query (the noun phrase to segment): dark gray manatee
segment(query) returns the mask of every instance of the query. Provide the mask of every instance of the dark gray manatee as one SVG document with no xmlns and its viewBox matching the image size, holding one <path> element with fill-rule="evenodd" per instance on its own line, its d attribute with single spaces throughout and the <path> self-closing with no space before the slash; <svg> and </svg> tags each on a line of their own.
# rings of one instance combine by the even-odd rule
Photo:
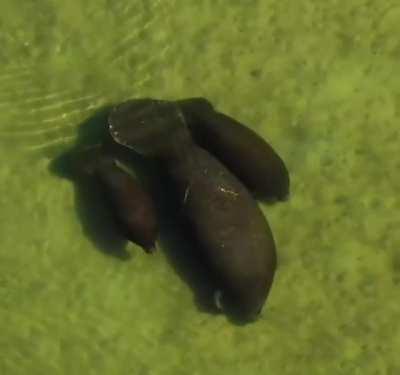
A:
<svg viewBox="0 0 400 375">
<path fill-rule="evenodd" d="M 114 108 L 109 117 L 110 132 L 115 141 L 141 154 L 160 159 L 173 183 L 182 205 L 182 211 L 204 255 L 220 281 L 223 307 L 244 319 L 254 319 L 260 312 L 268 295 L 273 280 L 276 267 L 276 255 L 274 239 L 266 219 L 252 196 L 245 187 L 220 161 L 194 142 L 186 123 L 185 117 L 179 105 L 175 103 L 148 99 L 150 100 L 128 101 Z"/>
<path fill-rule="evenodd" d="M 289 173 L 282 159 L 272 147 L 260 136 L 251 129 L 232 118 L 215 110 L 209 101 L 203 98 L 192 98 L 184 100 L 177 101 L 183 112 L 195 141 L 210 152 L 226 165 L 257 197 L 267 200 L 286 200 L 289 195 Z"/>
<path fill-rule="evenodd" d="M 96 147 L 82 152 L 78 160 L 79 164 L 80 172 L 97 178 L 100 186 L 107 197 L 115 219 L 118 223 L 122 233 L 128 240 L 139 245 L 147 252 L 154 252 L 158 233 L 158 224 L 156 210 L 152 197 L 141 186 L 135 178 L 117 164 L 117 160 L 102 147 Z"/>
</svg>

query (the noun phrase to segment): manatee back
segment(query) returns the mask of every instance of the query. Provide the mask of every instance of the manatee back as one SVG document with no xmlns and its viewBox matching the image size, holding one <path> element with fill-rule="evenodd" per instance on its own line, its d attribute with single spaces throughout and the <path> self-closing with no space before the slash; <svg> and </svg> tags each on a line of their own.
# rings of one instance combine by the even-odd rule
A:
<svg viewBox="0 0 400 375">
<path fill-rule="evenodd" d="M 129 100 L 113 108 L 109 116 L 109 130 L 113 140 L 119 144 L 129 148 L 144 156 L 167 158 L 171 157 L 180 151 L 185 143 L 191 142 L 191 136 L 186 125 L 185 119 L 178 105 L 174 103 L 160 100 L 146 99 L 139 99 L 137 100 Z"/>
</svg>

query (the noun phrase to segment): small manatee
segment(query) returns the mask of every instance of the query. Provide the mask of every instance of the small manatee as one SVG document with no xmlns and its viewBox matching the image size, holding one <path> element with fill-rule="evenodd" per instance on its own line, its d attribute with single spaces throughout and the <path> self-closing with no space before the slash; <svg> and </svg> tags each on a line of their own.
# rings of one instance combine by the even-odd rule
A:
<svg viewBox="0 0 400 375">
<path fill-rule="evenodd" d="M 102 153 L 102 149 L 95 149 L 87 152 L 85 156 L 80 158 L 80 169 L 88 175 L 95 176 L 98 180 L 105 193 L 113 210 L 114 216 L 119 225 L 124 236 L 130 241 L 139 245 L 147 252 L 154 252 L 158 233 L 158 225 L 155 207 L 151 196 L 140 186 L 139 182 L 123 169 L 117 165 L 116 161 L 112 156 Z"/>
<path fill-rule="evenodd" d="M 229 116 L 215 111 L 213 107 L 205 98 L 193 98 L 177 101 L 183 112 L 188 125 L 196 142 L 214 155 L 234 173 L 245 185 L 251 191 L 259 198 L 267 200 L 286 200 L 289 195 L 289 173 L 282 159 L 276 152 L 265 140 L 252 130 Z"/>
</svg>

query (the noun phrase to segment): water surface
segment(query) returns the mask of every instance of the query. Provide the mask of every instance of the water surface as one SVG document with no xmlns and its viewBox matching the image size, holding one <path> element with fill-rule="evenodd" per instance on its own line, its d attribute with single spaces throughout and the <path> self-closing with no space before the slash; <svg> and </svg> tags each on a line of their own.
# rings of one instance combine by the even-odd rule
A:
<svg viewBox="0 0 400 375">
<path fill-rule="evenodd" d="M 399 374 L 400 368 L 399 284 L 400 279 L 399 190 L 400 180 L 399 137 L 400 79 L 400 7 L 392 0 L 313 1 L 309 0 L 217 1 L 117 1 L 40 0 L 35 2 L 3 0 L 0 6 L 0 338 L 0 373 L 5 375 L 30 374 L 265 374 Z M 75 185 L 50 171 L 51 162 L 75 143 L 87 121 L 102 107 L 130 97 L 149 97 L 171 99 L 205 95 L 220 109 L 246 123 L 269 140 L 288 164 L 292 180 L 292 197 L 288 203 L 264 207 L 278 245 L 279 268 L 262 320 L 245 328 L 198 308 L 191 288 L 163 251 L 151 257 L 132 244 L 127 247 L 128 260 L 102 252 L 80 220 Z M 190 243 L 181 242 L 181 249 L 190 253 Z"/>
</svg>

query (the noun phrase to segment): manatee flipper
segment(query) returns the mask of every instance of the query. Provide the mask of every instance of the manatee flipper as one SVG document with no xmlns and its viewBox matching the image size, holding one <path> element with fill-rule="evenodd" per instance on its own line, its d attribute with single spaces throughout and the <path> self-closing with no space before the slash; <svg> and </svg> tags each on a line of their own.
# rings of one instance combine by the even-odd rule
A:
<svg viewBox="0 0 400 375">
<path fill-rule="evenodd" d="M 222 311 L 224 310 L 223 301 L 223 295 L 222 291 L 218 289 L 217 291 L 216 289 L 213 295 L 214 302 L 215 306 L 218 310 Z"/>
<path fill-rule="evenodd" d="M 193 137 L 197 143 L 215 156 L 233 172 L 245 185 L 251 191 L 259 198 L 269 200 L 286 200 L 289 195 L 289 173 L 282 159 L 271 146 L 264 139 L 251 129 L 225 114 L 215 111 L 213 107 L 205 98 L 193 98 L 177 101 L 182 110 Z"/>
</svg>

